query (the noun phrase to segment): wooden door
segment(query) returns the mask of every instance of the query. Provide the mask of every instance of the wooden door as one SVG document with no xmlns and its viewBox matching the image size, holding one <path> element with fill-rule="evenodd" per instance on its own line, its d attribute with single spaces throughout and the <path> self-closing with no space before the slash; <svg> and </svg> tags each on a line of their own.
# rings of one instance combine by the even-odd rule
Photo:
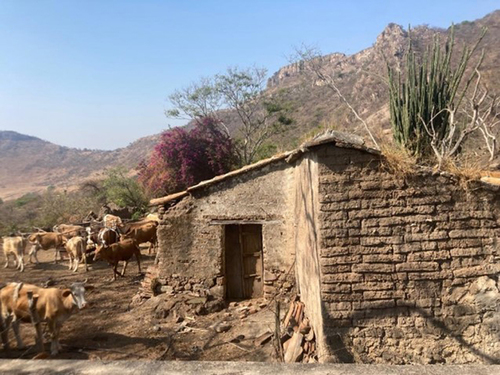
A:
<svg viewBox="0 0 500 375">
<path fill-rule="evenodd" d="M 227 225 L 225 228 L 225 254 L 226 288 L 228 299 L 241 299 L 262 297 L 263 293 L 263 276 L 262 241 L 262 226 L 255 224 L 244 224 L 240 225 Z"/>
</svg>

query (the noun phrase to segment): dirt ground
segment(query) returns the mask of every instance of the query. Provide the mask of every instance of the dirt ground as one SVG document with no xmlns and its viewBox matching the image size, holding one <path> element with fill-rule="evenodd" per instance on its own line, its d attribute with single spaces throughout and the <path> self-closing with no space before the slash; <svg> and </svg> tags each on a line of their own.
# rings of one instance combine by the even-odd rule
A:
<svg viewBox="0 0 500 375">
<path fill-rule="evenodd" d="M 53 358 L 62 359 L 119 360 L 123 359 L 150 360 L 187 360 L 276 361 L 275 350 L 270 339 L 264 344 L 255 343 L 255 339 L 273 330 L 275 315 L 263 301 L 248 301 L 244 303 L 235 303 L 219 312 L 201 316 L 188 315 L 183 319 L 177 317 L 155 318 L 153 311 L 158 305 L 175 297 L 164 295 L 157 296 L 140 305 L 131 305 L 132 298 L 137 292 L 143 275 L 139 275 L 135 259 L 130 262 L 124 277 L 111 282 L 112 272 L 110 266 L 103 262 L 92 263 L 88 273 L 81 264 L 77 274 L 68 270 L 67 260 L 54 265 L 54 251 L 38 251 L 39 265 L 27 263 L 24 273 L 20 273 L 14 269 L 12 260 L 8 269 L 3 268 L 5 261 L 1 251 L 0 260 L 0 283 L 19 282 L 63 288 L 70 286 L 73 282 L 87 280 L 87 284 L 93 287 L 86 292 L 87 307 L 70 318 L 62 327 L 60 338 L 63 351 Z M 0 348 L 0 358 L 33 358 L 36 354 L 34 347 L 34 327 L 29 324 L 21 324 L 21 333 L 24 343 L 28 346 L 27 350 L 17 350 L 13 333 L 9 332 L 11 350 L 8 354 Z M 149 265 L 153 265 L 154 255 L 148 256 L 145 247 L 142 251 L 141 267 L 144 274 Z M 222 332 L 216 332 L 214 326 L 226 325 Z M 249 315 L 241 313 L 248 310 L 249 305 L 254 313 Z M 45 344 L 49 350 L 49 341 L 46 337 Z"/>
</svg>

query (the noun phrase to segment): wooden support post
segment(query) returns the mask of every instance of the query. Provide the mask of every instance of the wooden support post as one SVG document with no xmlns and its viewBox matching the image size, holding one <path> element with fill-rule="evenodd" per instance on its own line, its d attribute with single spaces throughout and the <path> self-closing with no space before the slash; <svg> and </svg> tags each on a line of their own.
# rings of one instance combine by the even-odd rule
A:
<svg viewBox="0 0 500 375">
<path fill-rule="evenodd" d="M 276 301 L 275 308 L 275 344 L 279 358 L 279 359 L 282 363 L 284 360 L 283 348 L 281 342 L 281 333 L 280 324 L 281 326 L 280 317 L 281 316 L 280 309 L 280 303 L 277 299 Z"/>
<path fill-rule="evenodd" d="M 8 351 L 10 349 L 9 345 L 7 328 L 2 315 L 1 313 L 2 309 L 1 299 L 0 301 L 0 334 L 4 350 Z"/>
<path fill-rule="evenodd" d="M 27 294 L 29 311 L 32 323 L 35 329 L 36 333 L 36 345 L 39 352 L 42 353 L 44 352 L 43 337 L 40 321 L 36 308 L 37 301 L 38 299 L 38 295 L 33 295 L 33 291 L 28 291 Z"/>
</svg>

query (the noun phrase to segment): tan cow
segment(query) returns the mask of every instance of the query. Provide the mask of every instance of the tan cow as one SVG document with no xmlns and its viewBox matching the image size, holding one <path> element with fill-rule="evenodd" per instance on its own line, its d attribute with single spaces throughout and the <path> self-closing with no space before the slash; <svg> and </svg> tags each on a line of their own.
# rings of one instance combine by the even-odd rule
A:
<svg viewBox="0 0 500 375">
<path fill-rule="evenodd" d="M 0 291 L 1 309 L 1 313 L 8 331 L 11 324 L 16 338 L 18 347 L 23 349 L 24 345 L 19 334 L 19 322 L 31 322 L 29 311 L 27 292 L 32 291 L 34 295 L 38 295 L 38 300 L 36 306 L 37 313 L 41 320 L 46 322 L 51 335 L 51 354 L 56 355 L 61 348 L 59 341 L 59 333 L 63 323 L 75 312 L 85 307 L 86 303 L 84 295 L 85 288 L 83 283 L 76 283 L 72 284 L 70 289 L 49 288 L 45 289 L 34 285 L 19 283 L 10 283 Z"/>
<path fill-rule="evenodd" d="M 143 222 L 129 223 L 122 226 L 120 229 L 122 232 L 122 238 L 125 239 L 129 238 L 134 239 L 137 244 L 148 242 L 150 243 L 148 250 L 149 255 L 152 248 L 156 247 L 157 243 L 157 231 L 158 223 L 155 221 L 145 221 Z"/>
<path fill-rule="evenodd" d="M 106 214 L 103 218 L 103 223 L 104 227 L 108 228 L 115 229 L 121 226 L 122 225 L 122 221 L 120 217 L 114 215 L 108 214 Z"/>
<path fill-rule="evenodd" d="M 29 260 L 31 264 L 33 256 L 37 265 L 39 262 L 37 258 L 37 251 L 41 249 L 46 250 L 53 248 L 55 248 L 55 256 L 54 260 L 57 264 L 57 256 L 61 248 L 64 248 L 65 237 L 61 233 L 48 232 L 36 233 L 31 234 L 28 238 L 29 242 L 33 245 L 29 253 Z"/>
<path fill-rule="evenodd" d="M 19 271 L 24 272 L 24 260 L 23 262 L 24 253 L 27 242 L 24 238 L 20 236 L 14 237 L 5 237 L 3 240 L 3 250 L 6 262 L 5 267 L 3 268 L 8 268 L 9 264 L 9 255 L 14 255 L 14 264 Z"/>
<path fill-rule="evenodd" d="M 84 236 L 86 235 L 86 231 L 85 227 L 79 225 L 65 224 L 60 224 L 53 227 L 54 232 L 62 234 L 67 238 L 69 239 L 76 236 Z"/>
<path fill-rule="evenodd" d="M 68 240 L 64 245 L 67 251 L 69 258 L 69 269 L 74 271 L 72 272 L 77 272 L 80 260 L 81 259 L 85 262 L 85 271 L 88 271 L 88 268 L 86 254 L 86 243 L 85 239 L 79 236 L 77 236 Z"/>
</svg>

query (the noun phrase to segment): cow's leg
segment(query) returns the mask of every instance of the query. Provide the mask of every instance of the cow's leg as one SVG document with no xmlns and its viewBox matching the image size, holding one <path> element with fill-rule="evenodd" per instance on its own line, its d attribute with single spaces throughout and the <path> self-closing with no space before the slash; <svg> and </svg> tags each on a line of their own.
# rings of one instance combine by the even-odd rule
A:
<svg viewBox="0 0 500 375">
<path fill-rule="evenodd" d="M 82 256 L 85 266 L 85 271 L 87 272 L 88 270 L 87 259 L 85 251 L 84 251 Z"/>
<path fill-rule="evenodd" d="M 18 256 L 18 261 L 17 259 L 18 265 L 17 269 L 19 269 L 21 273 L 22 272 L 24 271 L 24 262 L 22 254 L 21 256 Z"/>
<path fill-rule="evenodd" d="M 122 271 L 121 276 L 123 277 L 125 273 L 126 268 L 128 264 L 128 261 L 129 260 L 125 261 Z"/>
<path fill-rule="evenodd" d="M 136 252 L 135 254 L 138 266 L 139 274 L 142 274 L 141 270 L 140 261 L 140 252 Z"/>
<path fill-rule="evenodd" d="M 79 257 L 77 256 L 74 260 L 74 267 L 73 271 L 76 272 L 77 272 L 79 265 Z"/>
<path fill-rule="evenodd" d="M 6 262 L 4 268 L 8 268 L 9 264 L 9 254 L 5 254 L 5 258 Z"/>
<path fill-rule="evenodd" d="M 72 270 L 73 266 L 73 258 L 70 253 L 69 258 L 69 262 L 68 269 Z"/>
<path fill-rule="evenodd" d="M 19 331 L 19 326 L 20 322 L 18 319 L 14 319 L 12 322 L 12 326 L 15 336 L 17 343 L 17 347 L 20 349 L 26 348 L 21 338 Z"/>
<path fill-rule="evenodd" d="M 114 266 L 113 267 L 113 277 L 112 281 L 116 281 L 116 277 L 117 273 L 119 276 L 118 270 L 117 272 L 118 262 L 115 262 Z"/>
<path fill-rule="evenodd" d="M 55 250 L 55 254 L 54 261 L 56 265 L 58 262 L 58 248 L 56 248 Z"/>
<path fill-rule="evenodd" d="M 50 352 L 52 356 L 58 355 L 59 347 L 57 340 L 58 338 L 57 327 L 56 322 L 53 320 L 49 320 L 48 322 L 48 326 L 50 333 L 51 339 Z"/>
<path fill-rule="evenodd" d="M 35 261 L 36 264 L 40 264 L 39 263 L 37 256 L 37 252 L 39 249 L 37 245 L 33 245 L 29 253 L 29 262 L 32 263 L 32 257 L 34 257 Z"/>
</svg>

